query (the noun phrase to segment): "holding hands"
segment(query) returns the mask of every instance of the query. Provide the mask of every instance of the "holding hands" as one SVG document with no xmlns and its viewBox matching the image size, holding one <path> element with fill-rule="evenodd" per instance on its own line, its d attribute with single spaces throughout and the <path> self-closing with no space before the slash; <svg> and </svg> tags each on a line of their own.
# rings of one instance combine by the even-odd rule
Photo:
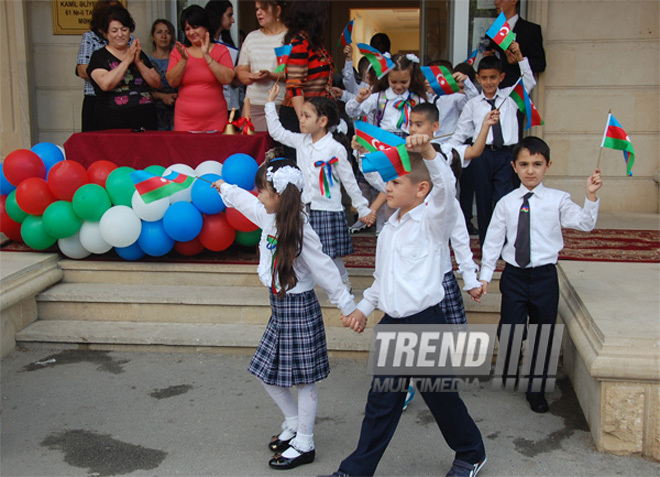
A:
<svg viewBox="0 0 660 477">
<path fill-rule="evenodd" d="M 359 333 L 363 332 L 366 326 L 367 322 L 367 317 L 358 309 L 357 309 L 347 316 L 341 316 L 341 320 L 344 327 L 348 327 Z"/>
</svg>

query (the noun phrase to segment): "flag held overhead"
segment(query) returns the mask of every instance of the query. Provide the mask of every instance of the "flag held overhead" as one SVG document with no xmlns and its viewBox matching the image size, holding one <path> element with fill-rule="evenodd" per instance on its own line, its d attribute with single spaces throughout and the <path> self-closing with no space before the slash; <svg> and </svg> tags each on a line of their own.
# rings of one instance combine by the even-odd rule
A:
<svg viewBox="0 0 660 477">
<path fill-rule="evenodd" d="M 421 70 L 435 93 L 439 96 L 452 94 L 460 91 L 459 87 L 448 68 L 441 66 L 422 66 Z"/>
<path fill-rule="evenodd" d="M 352 44 L 352 33 L 354 24 L 354 20 L 350 20 L 342 32 L 339 42 L 342 47 L 346 46 L 347 45 Z"/>
<path fill-rule="evenodd" d="M 388 182 L 397 178 L 410 172 L 410 159 L 404 143 L 393 147 L 391 147 L 368 154 L 363 157 L 362 164 L 364 173 L 377 172 L 381 175 L 383 181 Z"/>
<path fill-rule="evenodd" d="M 605 147 L 608 148 L 623 151 L 623 155 L 626 163 L 627 174 L 632 177 L 632 169 L 635 159 L 635 155 L 632 143 L 628 135 L 611 113 L 608 116 L 607 123 L 603 138 L 601 145 L 601 148 Z"/>
<path fill-rule="evenodd" d="M 278 47 L 274 48 L 277 60 L 277 66 L 273 72 L 277 73 L 285 72 L 286 66 L 287 63 L 292 50 L 292 44 L 288 44 Z"/>
<path fill-rule="evenodd" d="M 486 31 L 486 35 L 492 39 L 502 50 L 506 50 L 513 41 L 515 41 L 515 34 L 512 30 L 506 19 L 506 17 L 502 11 L 496 19 L 492 26 Z"/>
<path fill-rule="evenodd" d="M 394 134 L 379 128 L 377 126 L 361 121 L 355 121 L 356 141 L 368 150 L 368 151 L 373 152 L 386 149 L 386 148 L 405 144 L 405 139 L 402 138 Z"/>
<path fill-rule="evenodd" d="M 383 55 L 380 51 L 364 43 L 358 43 L 357 45 L 360 52 L 362 54 L 367 58 L 376 74 L 378 79 L 380 79 L 388 73 L 394 66 L 392 60 Z"/>
</svg>

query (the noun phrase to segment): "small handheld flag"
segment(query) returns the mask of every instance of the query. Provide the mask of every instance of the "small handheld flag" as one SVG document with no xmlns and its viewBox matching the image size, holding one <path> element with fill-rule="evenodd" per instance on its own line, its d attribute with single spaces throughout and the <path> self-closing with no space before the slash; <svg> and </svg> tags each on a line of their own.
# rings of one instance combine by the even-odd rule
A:
<svg viewBox="0 0 660 477">
<path fill-rule="evenodd" d="M 168 197 L 191 186 L 196 178 L 174 171 L 166 176 L 158 176 L 142 170 L 132 171 L 130 176 L 138 193 L 146 204 L 150 203 L 162 198 Z"/>
<path fill-rule="evenodd" d="M 515 101 L 520 111 L 526 115 L 527 121 L 524 129 L 526 130 L 534 126 L 543 125 L 544 122 L 530 98 L 525 88 L 522 76 L 515 85 L 510 94 L 511 98 Z"/>
<path fill-rule="evenodd" d="M 388 182 L 397 178 L 410 172 L 410 159 L 404 143 L 400 145 L 371 153 L 364 156 L 362 161 L 363 173 L 375 172 L 379 172 L 384 182 Z"/>
<path fill-rule="evenodd" d="M 476 59 L 479 52 L 479 50 L 478 48 L 469 53 L 468 58 L 464 61 L 469 65 L 474 65 Z"/>
<path fill-rule="evenodd" d="M 486 31 L 486 35 L 492 39 L 502 50 L 506 50 L 515 39 L 515 34 L 512 30 L 506 19 L 506 17 L 502 11 L 491 27 Z"/>
<path fill-rule="evenodd" d="M 374 152 L 385 149 L 389 147 L 405 144 L 405 139 L 387 131 L 381 129 L 374 125 L 361 121 L 356 121 L 354 125 L 356 133 L 356 141 L 359 143 L 369 151 Z"/>
<path fill-rule="evenodd" d="M 379 80 L 388 73 L 394 66 L 392 60 L 386 57 L 378 50 L 364 43 L 358 43 L 357 45 L 360 52 L 362 54 L 368 59 Z"/>
<path fill-rule="evenodd" d="M 339 44 L 343 47 L 349 44 L 352 44 L 352 33 L 354 24 L 354 20 L 350 20 L 342 32 L 341 36 L 339 40 Z"/>
<path fill-rule="evenodd" d="M 635 156 L 633 146 L 629 137 L 618 121 L 614 118 L 610 112 L 608 115 L 607 123 L 603 138 L 601 145 L 601 153 L 603 147 L 623 151 L 623 155 L 626 163 L 627 174 L 632 177 L 632 168 L 634 164 Z M 600 153 L 599 158 L 598 162 L 600 162 Z"/>
<path fill-rule="evenodd" d="M 287 63 L 292 50 L 292 44 L 288 44 L 278 47 L 274 48 L 277 60 L 277 66 L 273 72 L 278 73 L 285 72 L 286 67 L 286 63 Z"/>
<path fill-rule="evenodd" d="M 455 80 L 450 73 L 449 69 L 443 66 L 424 66 L 420 68 L 434 92 L 439 96 L 452 94 L 461 91 Z"/>
</svg>

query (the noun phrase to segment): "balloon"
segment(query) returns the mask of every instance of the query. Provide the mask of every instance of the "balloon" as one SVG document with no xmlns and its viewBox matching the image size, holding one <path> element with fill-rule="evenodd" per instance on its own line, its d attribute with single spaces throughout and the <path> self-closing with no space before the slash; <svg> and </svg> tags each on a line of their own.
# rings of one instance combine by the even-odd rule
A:
<svg viewBox="0 0 660 477">
<path fill-rule="evenodd" d="M 165 169 L 165 170 L 162 174 L 163 178 L 172 172 L 178 172 L 190 176 L 195 177 L 195 171 L 189 166 L 185 164 L 178 163 L 172 165 Z M 191 202 L 191 187 L 190 187 L 171 195 L 169 198 L 171 204 L 176 202 L 183 201 Z"/>
<path fill-rule="evenodd" d="M 61 200 L 72 201 L 75 192 L 81 187 L 89 182 L 88 174 L 85 168 L 80 164 L 74 161 L 62 161 L 52 166 L 48 175 L 48 184 L 50 189 L 54 196 Z"/>
<path fill-rule="evenodd" d="M 12 219 L 7 210 L 6 206 L 6 202 L 8 199 L 8 197 L 3 195 L 4 196 L 0 196 L 0 232 L 4 233 L 6 236 L 12 240 L 22 242 L 22 239 L 20 231 L 21 227 L 21 223 Z"/>
<path fill-rule="evenodd" d="M 141 259 L 145 256 L 145 252 L 140 248 L 138 243 L 136 242 L 131 245 L 127 247 L 116 247 L 115 250 L 118 255 L 122 258 L 126 260 L 132 261 Z"/>
<path fill-rule="evenodd" d="M 206 174 L 215 174 L 221 177 L 222 171 L 222 163 L 216 161 L 210 160 L 201 163 L 196 167 L 194 171 L 196 176 L 200 177 Z"/>
<path fill-rule="evenodd" d="M 43 228 L 49 235 L 58 239 L 69 237 L 77 233 L 82 225 L 82 221 L 74 212 L 71 202 L 65 201 L 57 201 L 48 206 L 44 212 L 43 217 Z"/>
<path fill-rule="evenodd" d="M 204 246 L 201 243 L 198 237 L 194 239 L 186 242 L 176 242 L 174 246 L 175 250 L 182 255 L 187 256 L 192 256 L 196 255 L 200 253 L 204 250 Z"/>
<path fill-rule="evenodd" d="M 88 172 L 89 182 L 105 187 L 107 178 L 110 173 L 118 167 L 115 164 L 109 161 L 105 160 L 96 161 L 89 166 L 87 172 Z"/>
<path fill-rule="evenodd" d="M 124 166 L 115 169 L 107 177 L 105 186 L 113 205 L 124 205 L 130 207 L 131 205 L 132 196 L 136 189 L 130 177 L 130 173 L 136 170 L 130 167 Z"/>
<path fill-rule="evenodd" d="M 150 165 L 144 169 L 145 171 L 150 173 L 154 175 L 161 176 L 163 175 L 163 172 L 167 169 L 163 166 L 159 165 Z"/>
<path fill-rule="evenodd" d="M 21 182 L 16 189 L 16 201 L 21 210 L 29 214 L 37 216 L 42 215 L 47 206 L 55 201 L 56 199 L 51 192 L 46 181 L 42 178 L 32 177 Z"/>
<path fill-rule="evenodd" d="M 245 232 L 251 232 L 257 229 L 259 227 L 249 220 L 241 213 L 237 209 L 233 208 L 226 208 L 226 216 L 229 223 L 232 227 L 238 231 Z"/>
<path fill-rule="evenodd" d="M 213 188 L 210 183 L 197 179 L 193 184 L 191 188 L 191 199 L 193 204 L 203 213 L 211 215 L 221 212 L 225 209 L 225 205 L 220 195 L 217 190 Z M 216 174 L 206 174 L 200 177 L 210 181 L 216 181 L 222 177 Z"/>
<path fill-rule="evenodd" d="M 21 235 L 26 245 L 36 250 L 43 250 L 53 245 L 57 239 L 46 233 L 43 227 L 42 217 L 40 216 L 31 215 L 25 219 L 21 226 Z"/>
<path fill-rule="evenodd" d="M 141 220 L 130 207 L 120 205 L 109 208 L 103 215 L 100 221 L 100 233 L 104 241 L 115 247 L 128 247 L 137 241 L 140 235 L 142 224 Z"/>
<path fill-rule="evenodd" d="M 88 221 L 99 221 L 103 215 L 112 205 L 109 195 L 103 187 L 94 183 L 84 185 L 77 190 L 73 196 L 72 205 L 75 213 L 82 219 Z"/>
<path fill-rule="evenodd" d="M 17 188 L 7 180 L 3 171 L 4 163 L 0 163 L 0 195 L 8 195 Z"/>
<path fill-rule="evenodd" d="M 59 239 L 57 242 L 59 248 L 62 254 L 69 258 L 74 259 L 81 259 L 85 258 L 90 255 L 90 252 L 83 247 L 80 240 L 80 230 L 73 235 L 69 237 Z"/>
<path fill-rule="evenodd" d="M 6 198 L 6 202 L 4 203 L 6 211 L 10 218 L 12 218 L 15 222 L 22 223 L 29 214 L 23 211 L 18 205 L 16 201 L 16 192 L 12 191 Z"/>
<path fill-rule="evenodd" d="M 236 232 L 229 224 L 223 212 L 215 215 L 208 215 L 204 217 L 202 229 L 199 235 L 199 239 L 203 246 L 208 249 L 214 251 L 221 251 L 226 249 L 233 243 Z"/>
<path fill-rule="evenodd" d="M 242 188 L 248 190 L 252 190 L 255 186 L 254 181 L 258 166 L 257 162 L 249 155 L 241 153 L 237 153 L 230 156 L 224 161 L 222 169 L 222 176 L 226 182 L 237 185 Z"/>
<path fill-rule="evenodd" d="M 7 155 L 3 163 L 3 171 L 6 179 L 13 185 L 17 187 L 23 181 L 28 178 L 35 177 L 43 179 L 46 177 L 46 169 L 43 162 L 38 155 L 31 151 L 26 149 L 17 149 Z"/>
<path fill-rule="evenodd" d="M 202 228 L 203 220 L 202 215 L 196 207 L 189 202 L 176 202 L 168 208 L 163 218 L 163 226 L 165 231 L 170 237 L 176 241 L 184 242 L 189 241 L 198 236 Z"/>
<path fill-rule="evenodd" d="M 64 160 L 66 160 L 66 153 L 63 147 L 59 145 L 56 145 L 56 146 L 61 152 Z"/>
<path fill-rule="evenodd" d="M 237 244 L 248 247 L 255 246 L 258 244 L 261 238 L 261 229 L 257 229 L 252 231 L 247 232 L 243 231 L 236 231 L 235 241 Z"/>
<path fill-rule="evenodd" d="M 104 241 L 101 235 L 100 230 L 99 222 L 95 221 L 84 221 L 81 227 L 79 235 L 82 246 L 91 253 L 99 254 L 103 254 L 109 251 L 112 247 L 111 245 Z"/>
<path fill-rule="evenodd" d="M 46 177 L 48 177 L 48 173 L 53 165 L 65 159 L 64 154 L 59 146 L 46 142 L 35 144 L 30 150 L 38 155 L 44 164 L 46 171 Z"/>
<path fill-rule="evenodd" d="M 142 199 L 138 192 L 134 192 L 131 203 L 133 210 L 140 219 L 147 221 L 156 221 L 162 219 L 170 204 L 168 197 L 156 200 L 147 204 Z"/>
<path fill-rule="evenodd" d="M 140 248 L 148 255 L 157 257 L 165 255 L 173 248 L 175 241 L 167 235 L 163 227 L 163 220 L 152 222 L 144 222 L 142 225 L 142 230 L 139 238 L 137 242 Z"/>
</svg>

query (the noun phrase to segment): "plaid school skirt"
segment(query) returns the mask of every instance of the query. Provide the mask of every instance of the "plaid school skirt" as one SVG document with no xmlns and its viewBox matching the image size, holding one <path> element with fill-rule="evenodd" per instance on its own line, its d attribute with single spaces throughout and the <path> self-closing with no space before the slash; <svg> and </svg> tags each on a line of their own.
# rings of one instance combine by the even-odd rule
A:
<svg viewBox="0 0 660 477">
<path fill-rule="evenodd" d="M 446 318 L 448 324 L 465 324 L 467 323 L 462 294 L 458 283 L 452 270 L 444 275 L 442 284 L 444 289 L 444 297 L 440 304 L 440 306 Z"/>
<path fill-rule="evenodd" d="M 263 336 L 249 365 L 248 371 L 267 384 L 284 387 L 289 387 L 301 384 L 312 384 L 327 377 L 330 372 L 325 331 L 320 305 L 313 289 L 304 293 L 288 294 L 282 300 L 270 291 L 270 300 L 272 313 Z"/>
<path fill-rule="evenodd" d="M 351 254 L 354 252 L 347 221 L 344 211 L 324 211 L 311 209 L 309 216 L 310 224 L 319 237 L 322 244 L 322 251 L 331 258 L 339 257 Z"/>
</svg>

